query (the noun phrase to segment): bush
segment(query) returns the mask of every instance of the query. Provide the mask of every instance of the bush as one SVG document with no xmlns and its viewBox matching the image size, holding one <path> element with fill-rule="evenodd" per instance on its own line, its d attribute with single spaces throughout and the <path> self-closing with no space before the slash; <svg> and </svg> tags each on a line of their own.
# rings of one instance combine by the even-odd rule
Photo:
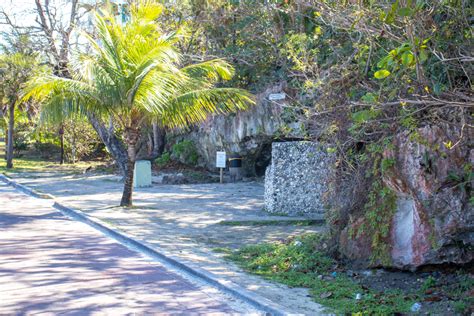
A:
<svg viewBox="0 0 474 316">
<path fill-rule="evenodd" d="M 155 158 L 155 163 L 160 167 L 164 167 L 169 163 L 171 162 L 171 156 L 169 152 L 164 152 L 161 156 L 156 159 Z"/>
<path fill-rule="evenodd" d="M 196 166 L 199 160 L 199 156 L 196 148 L 194 142 L 188 140 L 184 140 L 177 143 L 172 146 L 172 153 L 171 158 L 180 162 L 187 165 Z"/>
</svg>

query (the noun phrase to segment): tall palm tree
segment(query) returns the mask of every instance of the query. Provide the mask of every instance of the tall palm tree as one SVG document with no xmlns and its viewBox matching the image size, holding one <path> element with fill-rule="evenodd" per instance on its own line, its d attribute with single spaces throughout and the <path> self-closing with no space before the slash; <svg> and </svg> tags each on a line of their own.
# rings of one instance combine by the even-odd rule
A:
<svg viewBox="0 0 474 316">
<path fill-rule="evenodd" d="M 120 206 L 132 206 L 133 177 L 137 143 L 140 137 L 143 124 L 156 121 L 166 127 L 179 128 L 204 120 L 209 113 L 221 114 L 245 109 L 253 103 L 252 96 L 242 89 L 215 87 L 219 81 L 232 79 L 233 67 L 223 60 L 219 59 L 183 66 L 183 59 L 176 47 L 176 36 L 164 33 L 156 22 L 162 11 L 162 6 L 151 0 L 141 0 L 130 7 L 130 19 L 124 27 L 116 21 L 110 10 L 104 10 L 95 14 L 95 23 L 96 37 L 87 36 L 93 51 L 91 55 L 82 55 L 72 62 L 71 79 L 52 76 L 44 76 L 33 79 L 25 91 L 24 98 L 34 97 L 43 103 L 43 118 L 56 119 L 67 113 L 76 112 L 87 112 L 107 117 L 111 116 L 119 123 L 128 152 L 128 166 Z"/>
</svg>

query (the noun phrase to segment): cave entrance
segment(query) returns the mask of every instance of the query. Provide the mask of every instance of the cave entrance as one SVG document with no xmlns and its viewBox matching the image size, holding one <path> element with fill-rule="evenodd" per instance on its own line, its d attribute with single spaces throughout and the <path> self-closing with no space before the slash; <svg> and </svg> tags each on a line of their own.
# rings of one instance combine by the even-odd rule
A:
<svg viewBox="0 0 474 316">
<path fill-rule="evenodd" d="M 265 175 L 265 171 L 267 167 L 270 163 L 271 159 L 272 143 L 270 142 L 268 143 L 264 143 L 256 156 L 255 161 L 255 175 L 259 177 L 261 177 Z"/>
</svg>

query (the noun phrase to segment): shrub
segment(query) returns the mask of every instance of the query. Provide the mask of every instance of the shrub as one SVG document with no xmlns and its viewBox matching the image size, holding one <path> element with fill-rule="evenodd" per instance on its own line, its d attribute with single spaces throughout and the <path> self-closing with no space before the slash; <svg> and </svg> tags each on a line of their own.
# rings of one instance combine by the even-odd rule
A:
<svg viewBox="0 0 474 316">
<path fill-rule="evenodd" d="M 155 158 L 155 163 L 160 167 L 164 167 L 169 163 L 171 162 L 171 156 L 169 152 L 164 152 L 161 156 L 156 159 Z"/>
<path fill-rule="evenodd" d="M 184 140 L 177 143 L 172 146 L 172 153 L 171 158 L 187 165 L 191 165 L 194 166 L 198 164 L 199 156 L 196 148 L 194 142 L 188 140 Z"/>
</svg>

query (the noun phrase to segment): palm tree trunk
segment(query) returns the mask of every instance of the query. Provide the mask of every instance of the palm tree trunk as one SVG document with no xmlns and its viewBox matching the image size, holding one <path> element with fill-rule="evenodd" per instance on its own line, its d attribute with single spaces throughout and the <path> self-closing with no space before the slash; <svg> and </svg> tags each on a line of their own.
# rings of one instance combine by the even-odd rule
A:
<svg viewBox="0 0 474 316">
<path fill-rule="evenodd" d="M 129 207 L 133 205 L 133 201 L 132 197 L 133 193 L 134 168 L 135 163 L 136 162 L 129 159 L 127 163 L 127 168 L 125 177 L 124 182 L 123 194 L 122 195 L 120 206 L 125 207 Z M 135 148 L 132 149 L 135 150 Z"/>
<path fill-rule="evenodd" d="M 138 141 L 139 137 L 139 132 L 134 130 L 130 130 L 125 132 L 125 137 L 127 144 L 127 149 L 128 157 L 126 175 L 124 181 L 124 187 L 121 201 L 120 206 L 124 207 L 128 207 L 133 206 L 133 197 L 132 199 L 133 191 L 134 169 L 136 158 L 136 145 Z"/>
<path fill-rule="evenodd" d="M 14 117 L 15 105 L 14 103 L 9 105 L 9 119 L 8 134 L 7 139 L 8 137 L 7 154 L 6 153 L 7 160 L 6 167 L 9 168 L 13 168 L 13 143 L 14 123 Z"/>
</svg>

